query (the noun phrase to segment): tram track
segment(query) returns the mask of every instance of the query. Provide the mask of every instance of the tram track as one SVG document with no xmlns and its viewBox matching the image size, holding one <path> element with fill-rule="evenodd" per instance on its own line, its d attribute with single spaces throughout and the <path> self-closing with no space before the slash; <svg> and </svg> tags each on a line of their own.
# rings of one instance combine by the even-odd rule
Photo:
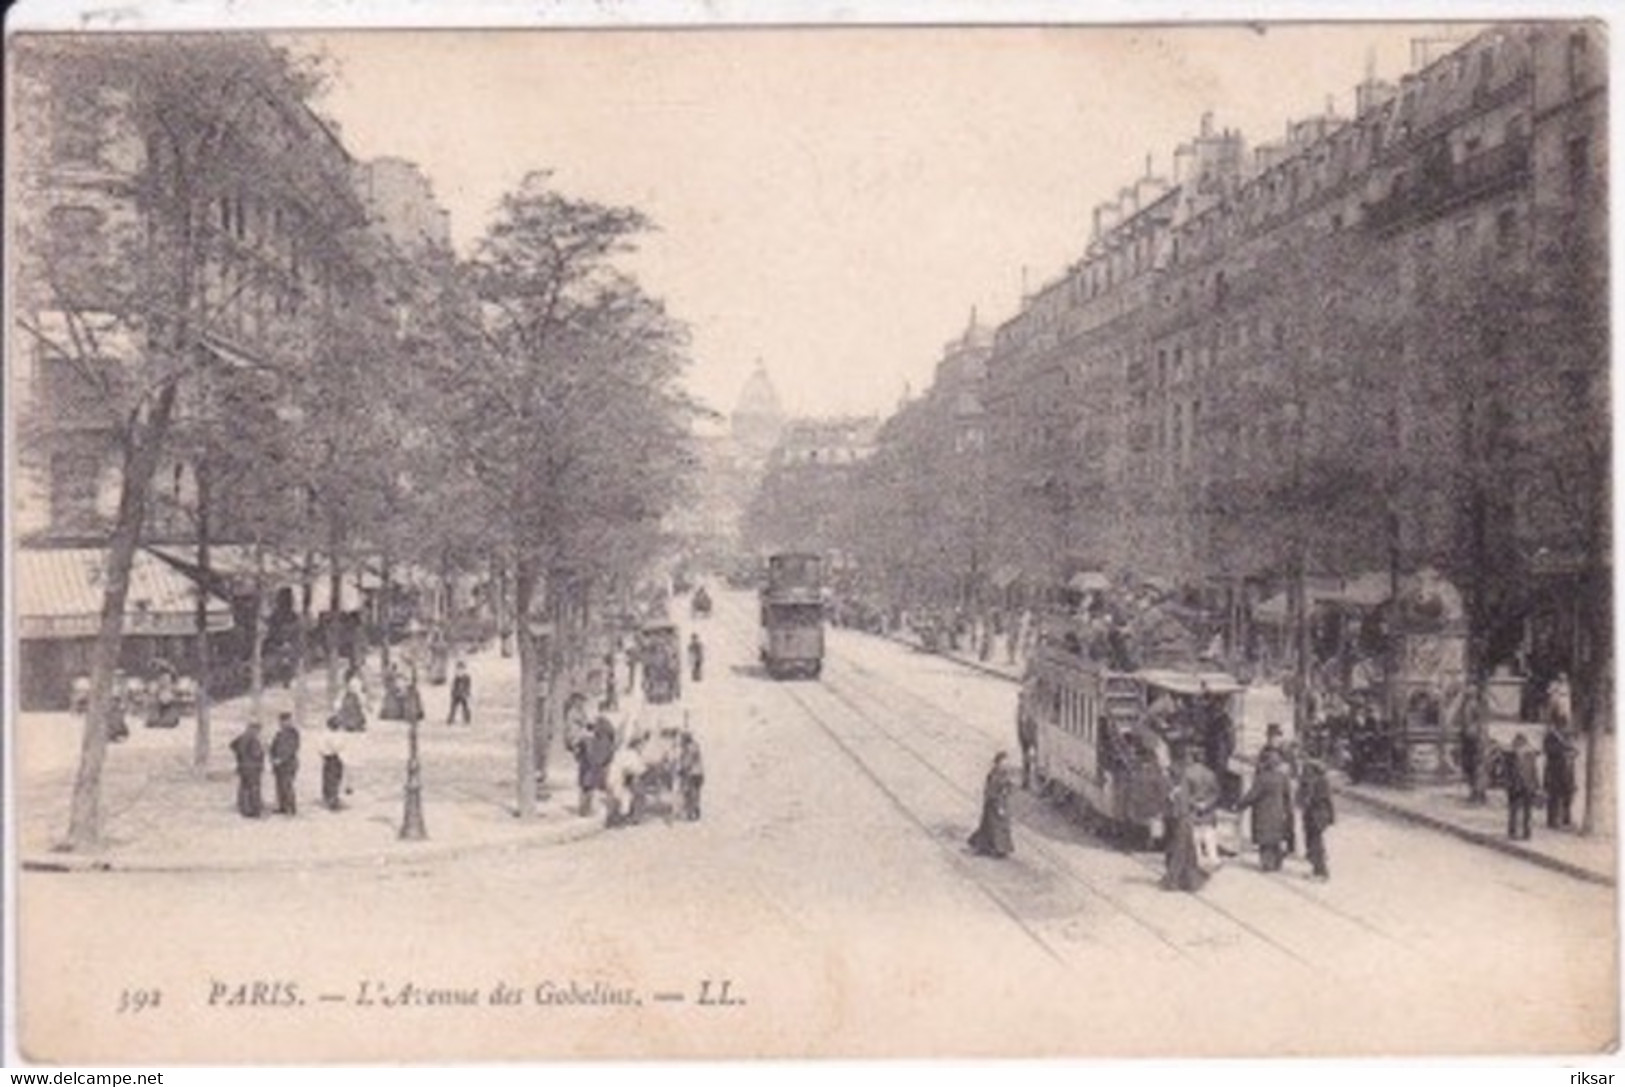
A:
<svg viewBox="0 0 1625 1087">
<path fill-rule="evenodd" d="M 950 743 L 967 750 L 978 736 L 985 742 L 990 737 L 978 731 L 968 736 L 961 719 L 936 702 L 892 678 L 848 659 L 839 660 L 839 669 L 849 671 L 870 684 L 887 688 L 927 715 L 951 726 L 946 732 L 939 729 L 928 730 L 916 724 L 914 728 L 932 743 Z M 1411 954 L 1430 960 L 1435 959 L 1423 949 L 1367 920 L 1287 882 L 1272 879 L 1268 884 L 1271 889 L 1288 895 Z M 1195 901 L 1269 943 L 1280 945 L 1250 923 L 1207 897 L 1196 895 Z M 1160 866 L 1144 857 L 1124 853 L 1125 858 L 1149 873 L 1160 874 Z M 894 715 L 901 721 L 919 721 L 918 713 Z M 1286 948 L 1288 954 L 1302 962 L 1302 957 Z M 883 699 L 874 699 L 877 704 L 884 705 Z"/>
<path fill-rule="evenodd" d="M 826 678 L 821 684 L 803 690 L 789 683 L 781 690 L 909 822 L 932 838 L 956 862 L 956 867 L 1052 958 L 1065 962 L 1048 939 L 1042 936 L 990 882 L 963 862 L 960 848 L 941 842 L 918 812 L 889 785 L 856 747 L 853 736 L 844 734 L 832 721 L 833 715 L 813 705 L 816 698 L 806 692 L 815 691 L 837 703 L 847 716 L 854 718 L 874 737 L 881 739 L 922 770 L 952 797 L 957 810 L 973 809 L 982 801 L 978 791 L 968 788 L 860 703 L 854 692 L 833 684 L 828 669 L 834 658 L 826 657 Z M 1084 892 L 1180 958 L 1192 963 L 1198 961 L 1188 945 L 1097 882 L 1084 876 L 1058 851 L 1030 840 L 1023 845 L 1024 852 L 1041 858 L 1050 873 Z M 1210 903 L 1203 903 L 1233 927 L 1298 966 L 1311 970 L 1314 964 L 1257 927 Z M 962 748 L 967 742 L 962 724 L 954 718 L 952 734 L 946 737 L 915 728 L 940 743 L 944 740 Z M 912 695 L 906 688 L 843 659 L 836 666 L 882 681 Z M 867 701 L 884 709 L 884 701 L 869 695 Z M 1141 864 L 1140 868 L 1156 878 L 1161 875 Z M 1040 833 L 1024 822 L 1023 827 L 1033 834 Z M 939 708 L 934 716 L 949 719 Z"/>
<path fill-rule="evenodd" d="M 783 683 L 779 688 L 834 746 L 887 801 L 897 813 L 954 861 L 958 860 L 953 851 L 935 834 L 927 821 L 887 783 L 830 721 L 828 717 L 812 706 L 810 699 L 791 683 Z M 1054 963 L 1065 967 L 1069 961 L 1055 945 L 1019 914 L 1012 903 L 985 879 L 965 870 L 964 864 L 955 865 L 993 905 Z M 748 650 L 748 635 L 742 635 L 730 623 L 725 633 L 736 646 L 745 641 Z"/>
<path fill-rule="evenodd" d="M 1104 889 L 1100 884 L 1081 875 L 1072 864 L 1048 847 L 1030 840 L 1023 847 L 1038 854 L 1069 880 L 1081 887 L 1187 959 L 1194 958 L 1181 941 L 1130 907 L 1119 897 Z M 875 729 L 904 751 L 967 803 L 979 803 L 980 797 L 948 774 L 924 753 L 881 724 L 873 715 L 861 709 L 852 698 L 832 689 L 831 693 L 846 704 Z M 1288 959 L 1306 968 L 1314 968 L 1315 964 L 1262 930 L 1215 903 L 1196 896 L 1195 901 L 1256 940 Z M 928 734 L 928 738 L 964 747 L 967 743 L 961 728 L 953 735 Z M 1160 878 L 1161 872 L 1139 858 L 1125 853 L 1124 858 L 1152 876 Z M 1027 822 L 1020 822 L 1023 827 L 1033 833 L 1039 832 Z M 862 671 L 861 667 L 842 662 L 843 666 Z"/>
<path fill-rule="evenodd" d="M 1053 960 L 1064 961 L 1052 941 L 1023 916 L 1019 905 L 965 861 L 956 841 L 945 843 L 922 814 L 917 798 L 905 798 L 896 780 L 889 781 L 866 746 L 878 741 L 914 767 L 889 776 L 920 772 L 960 810 L 973 810 L 981 805 L 980 789 L 968 787 L 951 766 L 985 759 L 989 733 L 898 680 L 846 656 L 826 656 L 824 681 L 815 685 L 781 684 L 781 691 L 905 820 L 947 852 L 957 869 Z M 1016 817 L 1023 832 L 1023 854 L 1041 860 L 1046 872 L 1076 888 L 1170 952 L 1187 961 L 1202 961 L 1194 949 L 1215 942 L 1226 943 L 1221 931 L 1233 932 L 1245 943 L 1265 947 L 1280 960 L 1302 969 L 1326 970 L 1316 953 L 1321 947 L 1347 942 L 1333 932 L 1322 940 L 1298 941 L 1298 948 L 1272 934 L 1271 930 L 1205 895 L 1179 896 L 1181 906 L 1193 905 L 1220 923 L 1221 929 L 1182 938 L 1175 930 L 1146 915 L 1143 907 L 1076 869 L 1077 858 L 1040 840 L 1051 835 L 1030 817 Z M 1432 959 L 1413 944 L 1301 888 L 1270 880 L 1257 893 L 1285 892 L 1294 903 L 1309 905 L 1334 926 L 1349 926 L 1409 954 Z M 751 632 L 730 613 L 726 626 L 727 640 L 754 656 Z M 1152 882 L 1162 876 L 1161 865 L 1147 857 L 1114 852 Z M 942 766 L 942 753 L 956 753 L 948 770 Z"/>
</svg>

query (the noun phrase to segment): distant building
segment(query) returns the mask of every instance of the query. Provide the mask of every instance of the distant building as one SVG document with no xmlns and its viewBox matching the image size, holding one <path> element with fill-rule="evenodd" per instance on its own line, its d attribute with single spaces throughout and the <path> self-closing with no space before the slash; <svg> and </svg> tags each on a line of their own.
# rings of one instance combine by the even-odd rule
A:
<svg viewBox="0 0 1625 1087">
<path fill-rule="evenodd" d="M 746 509 L 767 471 L 769 461 L 786 423 L 778 397 L 764 364 L 759 360 L 740 392 L 723 433 L 704 434 L 696 438 L 697 459 L 696 489 L 689 503 L 669 516 L 667 529 L 684 540 L 686 549 L 706 566 L 727 569 L 749 556 L 742 529 Z"/>
<path fill-rule="evenodd" d="M 770 465 L 775 468 L 855 465 L 872 454 L 879 420 L 873 416 L 794 419 L 787 423 L 770 458 Z"/>
<path fill-rule="evenodd" d="M 436 202 L 429 179 L 416 164 L 396 157 L 380 157 L 359 165 L 356 170 L 357 183 L 370 225 L 406 253 L 415 254 L 425 249 L 444 251 L 451 249 L 449 213 Z"/>
<path fill-rule="evenodd" d="M 846 514 L 850 489 L 859 467 L 873 455 L 880 424 L 878 417 L 845 416 L 829 418 L 803 418 L 787 421 L 748 508 L 743 526 L 745 546 L 758 553 L 789 549 L 830 553 L 839 550 L 847 534 Z"/>
</svg>

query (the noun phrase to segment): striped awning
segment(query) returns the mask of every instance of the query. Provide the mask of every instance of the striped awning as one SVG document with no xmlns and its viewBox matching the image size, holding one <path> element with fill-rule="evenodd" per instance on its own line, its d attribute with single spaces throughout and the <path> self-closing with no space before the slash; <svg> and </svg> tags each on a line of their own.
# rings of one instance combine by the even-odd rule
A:
<svg viewBox="0 0 1625 1087">
<path fill-rule="evenodd" d="M 19 631 L 21 638 L 74 638 L 95 637 L 99 625 L 105 585 L 106 552 L 101 549 L 25 549 L 14 552 L 15 596 Z M 137 550 L 133 560 L 125 610 L 124 631 L 126 635 L 169 636 L 195 634 L 196 591 L 191 581 L 156 556 Z M 227 630 L 233 626 L 230 609 L 223 601 L 209 599 L 206 619 L 210 630 Z"/>
</svg>

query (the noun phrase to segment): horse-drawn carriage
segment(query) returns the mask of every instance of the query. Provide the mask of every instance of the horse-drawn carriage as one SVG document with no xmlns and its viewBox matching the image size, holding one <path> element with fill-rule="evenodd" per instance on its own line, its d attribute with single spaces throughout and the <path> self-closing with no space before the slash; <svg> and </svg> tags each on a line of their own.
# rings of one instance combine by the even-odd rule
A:
<svg viewBox="0 0 1625 1087">
<path fill-rule="evenodd" d="M 660 705 L 676 701 L 680 697 L 682 664 L 680 637 L 676 626 L 670 623 L 646 623 L 638 634 L 638 654 L 643 670 L 643 689 L 646 703 Z"/>
</svg>

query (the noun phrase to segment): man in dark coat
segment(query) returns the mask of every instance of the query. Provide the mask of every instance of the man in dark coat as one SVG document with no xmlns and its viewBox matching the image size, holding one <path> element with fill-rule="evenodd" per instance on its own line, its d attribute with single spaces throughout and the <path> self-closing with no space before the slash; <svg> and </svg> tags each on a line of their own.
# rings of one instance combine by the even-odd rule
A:
<svg viewBox="0 0 1625 1087">
<path fill-rule="evenodd" d="M 244 818 L 260 818 L 263 814 L 262 793 L 262 780 L 266 757 L 266 752 L 260 738 L 260 724 L 256 721 L 249 721 L 244 730 L 231 742 L 230 747 L 235 757 L 238 777 L 238 810 Z"/>
<path fill-rule="evenodd" d="M 1543 752 L 1545 761 L 1543 783 L 1547 798 L 1548 827 L 1554 829 L 1571 827 L 1572 823 L 1572 802 L 1576 787 L 1574 763 L 1575 747 L 1562 723 L 1554 721 L 1548 728 L 1543 741 Z"/>
<path fill-rule="evenodd" d="M 1534 798 L 1541 785 L 1536 752 L 1522 733 L 1515 737 L 1507 763 L 1506 784 L 1508 799 L 1508 838 L 1527 840 L 1531 838 L 1531 820 Z"/>
<path fill-rule="evenodd" d="M 290 713 L 282 713 L 279 717 L 279 726 L 270 748 L 270 757 L 276 792 L 278 813 L 291 816 L 296 814 L 295 780 L 298 768 L 298 755 L 301 737 Z"/>
<path fill-rule="evenodd" d="M 1005 764 L 1007 757 L 1006 752 L 998 752 L 984 782 L 984 796 L 981 823 L 967 841 L 973 851 L 980 855 L 1003 858 L 1013 853 L 1009 806 L 1009 797 L 1014 785 Z"/>
<path fill-rule="evenodd" d="M 683 817 L 690 821 L 698 821 L 701 816 L 701 796 L 705 775 L 703 755 L 699 744 L 691 732 L 684 731 L 681 737 L 681 744 L 677 761 L 677 769 L 683 804 Z"/>
<path fill-rule="evenodd" d="M 1322 880 L 1330 879 L 1324 836 L 1325 830 L 1334 824 L 1335 814 L 1332 795 L 1323 764 L 1316 759 L 1305 760 L 1302 772 L 1298 802 L 1302 810 L 1308 859 L 1312 867 L 1313 877 Z"/>
<path fill-rule="evenodd" d="M 1017 723 L 1018 739 L 1022 763 L 1022 788 L 1029 791 L 1033 788 L 1038 737 L 1037 719 L 1028 706 L 1025 697 L 1018 701 Z"/>
<path fill-rule="evenodd" d="M 688 649 L 692 683 L 702 681 L 704 657 L 704 647 L 697 633 L 691 633 Z"/>
<path fill-rule="evenodd" d="M 1261 868 L 1268 873 L 1281 870 L 1286 845 L 1293 836 L 1294 819 L 1290 779 L 1281 767 L 1279 754 L 1267 748 L 1261 753 L 1258 770 L 1250 789 L 1238 804 L 1238 810 L 1252 808 L 1252 839 L 1259 848 Z"/>
</svg>

